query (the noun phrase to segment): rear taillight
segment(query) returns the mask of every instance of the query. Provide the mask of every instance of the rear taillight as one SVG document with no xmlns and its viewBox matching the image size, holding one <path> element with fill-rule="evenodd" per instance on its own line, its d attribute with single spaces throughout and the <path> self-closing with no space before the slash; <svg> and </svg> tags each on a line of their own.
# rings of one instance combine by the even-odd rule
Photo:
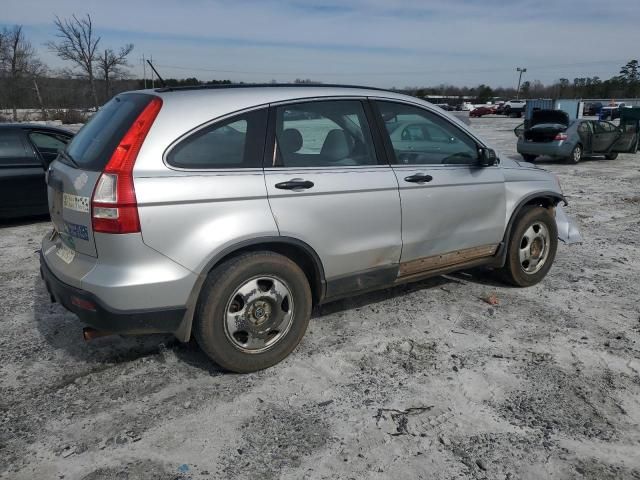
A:
<svg viewBox="0 0 640 480">
<path fill-rule="evenodd" d="M 559 133 L 554 137 L 554 141 L 562 141 L 567 140 L 568 136 L 566 133 Z"/>
<path fill-rule="evenodd" d="M 162 100 L 155 96 L 135 120 L 116 148 L 97 183 L 92 196 L 92 224 L 94 232 L 113 233 L 131 233 L 140 232 L 140 226 L 133 177 L 133 169 L 137 156 L 146 136 L 162 106 Z"/>
</svg>

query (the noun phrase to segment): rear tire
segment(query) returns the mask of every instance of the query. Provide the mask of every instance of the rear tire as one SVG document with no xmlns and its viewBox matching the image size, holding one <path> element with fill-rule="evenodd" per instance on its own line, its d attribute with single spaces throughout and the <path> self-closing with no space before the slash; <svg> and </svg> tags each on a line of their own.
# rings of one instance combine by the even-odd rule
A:
<svg viewBox="0 0 640 480">
<path fill-rule="evenodd" d="M 606 154 L 605 157 L 608 160 L 614 160 L 618 157 L 618 153 L 617 152 L 613 152 L 613 153 Z"/>
<path fill-rule="evenodd" d="M 309 321 L 312 305 L 312 298 L 308 280 L 301 268 L 287 257 L 268 251 L 246 253 L 228 260 L 211 271 L 205 282 L 196 312 L 194 335 L 203 352 L 224 369 L 239 373 L 252 372 L 270 367 L 281 361 L 293 351 L 304 335 Z"/>
<path fill-rule="evenodd" d="M 537 155 L 527 154 L 522 154 L 523 159 L 528 162 L 534 162 L 537 157 Z"/>
<path fill-rule="evenodd" d="M 577 144 L 572 151 L 570 156 L 566 159 L 566 162 L 571 164 L 575 164 L 579 163 L 582 159 L 583 155 L 583 150 L 582 145 L 578 144 Z"/>
<path fill-rule="evenodd" d="M 551 267 L 555 258 L 558 243 L 556 221 L 548 209 L 538 206 L 531 206 L 523 208 L 515 223 L 507 247 L 507 256 L 505 264 L 501 271 L 503 280 L 518 287 L 526 287 L 534 285 L 541 281 L 546 275 Z"/>
</svg>

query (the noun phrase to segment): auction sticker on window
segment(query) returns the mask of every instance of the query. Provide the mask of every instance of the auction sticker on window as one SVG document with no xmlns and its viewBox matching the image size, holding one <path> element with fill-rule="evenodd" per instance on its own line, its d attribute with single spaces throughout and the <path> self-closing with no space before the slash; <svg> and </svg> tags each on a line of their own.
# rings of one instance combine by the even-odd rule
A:
<svg viewBox="0 0 640 480">
<path fill-rule="evenodd" d="M 63 196 L 63 204 L 64 208 L 81 212 L 89 212 L 89 197 L 85 197 L 64 193 Z"/>
<path fill-rule="evenodd" d="M 75 256 L 75 251 L 69 248 L 65 245 L 61 243 L 56 252 L 56 255 L 64 261 L 65 263 L 70 264 L 73 260 Z"/>
</svg>

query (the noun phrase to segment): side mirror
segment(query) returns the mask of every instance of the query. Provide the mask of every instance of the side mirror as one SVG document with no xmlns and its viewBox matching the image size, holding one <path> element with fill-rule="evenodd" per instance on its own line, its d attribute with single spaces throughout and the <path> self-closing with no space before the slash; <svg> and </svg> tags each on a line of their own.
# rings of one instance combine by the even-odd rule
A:
<svg viewBox="0 0 640 480">
<path fill-rule="evenodd" d="M 485 167 L 492 166 L 498 164 L 499 160 L 494 150 L 489 148 L 479 148 L 479 165 Z"/>
</svg>

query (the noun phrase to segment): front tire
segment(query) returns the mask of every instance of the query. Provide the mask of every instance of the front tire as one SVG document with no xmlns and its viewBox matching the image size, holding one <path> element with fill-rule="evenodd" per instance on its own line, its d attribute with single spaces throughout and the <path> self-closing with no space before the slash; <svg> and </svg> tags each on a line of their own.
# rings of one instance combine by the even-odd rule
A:
<svg viewBox="0 0 640 480">
<path fill-rule="evenodd" d="M 613 153 L 606 154 L 605 157 L 608 160 L 614 160 L 618 157 L 618 153 L 617 152 L 613 152 Z"/>
<path fill-rule="evenodd" d="M 528 162 L 534 162 L 537 157 L 537 155 L 529 154 L 522 154 L 523 159 Z"/>
<path fill-rule="evenodd" d="M 541 281 L 546 275 L 551 267 L 556 255 L 558 241 L 557 236 L 557 227 L 555 219 L 548 209 L 538 206 L 526 207 L 519 215 L 514 225 L 507 249 L 507 257 L 505 265 L 502 269 L 502 275 L 505 281 L 519 287 L 526 287 L 534 285 Z"/>
<path fill-rule="evenodd" d="M 225 262 L 210 272 L 203 288 L 196 312 L 194 335 L 201 349 L 213 360 L 224 369 L 239 373 L 247 373 L 267 368 L 281 361 L 293 351 L 304 335 L 309 321 L 312 305 L 311 290 L 306 276 L 299 266 L 287 257 L 268 251 L 246 253 Z"/>
<path fill-rule="evenodd" d="M 575 164 L 579 163 L 582 159 L 583 155 L 583 149 L 581 145 L 577 144 L 572 151 L 570 156 L 567 159 L 567 163 Z"/>
</svg>

